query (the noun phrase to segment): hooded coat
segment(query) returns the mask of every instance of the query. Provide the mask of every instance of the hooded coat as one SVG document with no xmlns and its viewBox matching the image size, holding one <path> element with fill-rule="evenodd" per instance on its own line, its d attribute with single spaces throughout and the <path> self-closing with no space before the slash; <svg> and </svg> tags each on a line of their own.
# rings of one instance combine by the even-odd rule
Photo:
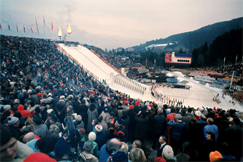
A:
<svg viewBox="0 0 243 162">
<path fill-rule="evenodd" d="M 27 117 L 25 118 L 32 117 L 32 113 L 31 115 L 30 111 L 26 110 L 24 110 L 24 106 L 20 104 L 18 107 L 18 111 L 21 113 L 22 117 Z"/>
</svg>

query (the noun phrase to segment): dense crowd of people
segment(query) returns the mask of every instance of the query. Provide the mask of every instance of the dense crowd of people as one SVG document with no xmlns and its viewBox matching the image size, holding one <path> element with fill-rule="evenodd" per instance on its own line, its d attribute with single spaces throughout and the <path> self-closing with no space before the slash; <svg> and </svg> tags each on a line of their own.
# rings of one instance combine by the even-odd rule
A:
<svg viewBox="0 0 243 162">
<path fill-rule="evenodd" d="M 85 45 L 84 46 L 90 50 L 93 49 L 91 50 L 95 51 L 95 53 L 99 54 L 101 58 L 102 58 L 108 62 L 112 64 L 111 65 L 118 69 L 124 68 L 137 67 L 141 66 L 143 65 L 139 64 L 133 62 L 129 59 L 124 60 L 120 57 L 115 56 L 117 55 L 111 54 L 110 54 L 97 47 L 93 46 Z"/>
<path fill-rule="evenodd" d="M 1 51 L 1 67 L 0 80 L 1 86 L 0 101 L 1 115 L 0 148 L 1 152 L 0 161 L 73 161 L 71 152 L 74 145 L 79 151 L 80 161 L 88 161 L 92 162 L 103 161 L 126 161 L 137 162 L 154 161 L 158 162 L 167 161 L 223 161 L 242 161 L 242 133 L 243 113 L 232 109 L 226 111 L 219 108 L 209 108 L 175 107 L 149 101 L 143 101 L 131 98 L 127 95 L 111 89 L 106 85 L 96 80 L 83 69 L 72 62 L 69 58 L 58 51 L 54 43 L 49 40 L 6 36 L 1 35 L 0 45 Z M 72 120 L 78 140 L 75 144 L 71 143 L 67 136 L 63 127 L 67 127 L 66 122 L 69 118 Z M 155 157 L 151 156 L 152 149 L 158 151 Z"/>
</svg>

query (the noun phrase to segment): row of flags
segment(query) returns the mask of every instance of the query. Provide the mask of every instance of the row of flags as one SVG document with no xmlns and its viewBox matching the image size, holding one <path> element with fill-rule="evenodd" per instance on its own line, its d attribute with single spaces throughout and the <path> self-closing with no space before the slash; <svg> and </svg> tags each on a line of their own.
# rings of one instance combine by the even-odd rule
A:
<svg viewBox="0 0 243 162">
<path fill-rule="evenodd" d="M 37 19 L 35 17 L 36 23 L 36 28 L 38 35 L 39 33 L 39 31 Z M 54 30 L 54 26 L 52 22 L 51 23 L 51 30 Z M 24 34 L 26 31 L 26 29 L 24 24 L 23 23 L 23 28 Z M 17 23 L 16 24 L 16 31 L 19 32 L 19 29 Z M 8 29 L 10 32 L 11 28 L 9 22 L 8 23 Z M 32 27 L 30 25 L 30 30 L 33 34 L 34 31 Z M 45 20 L 43 15 L 44 30 L 45 28 Z M 2 26 L 0 23 L 0 30 L 2 30 Z"/>
</svg>

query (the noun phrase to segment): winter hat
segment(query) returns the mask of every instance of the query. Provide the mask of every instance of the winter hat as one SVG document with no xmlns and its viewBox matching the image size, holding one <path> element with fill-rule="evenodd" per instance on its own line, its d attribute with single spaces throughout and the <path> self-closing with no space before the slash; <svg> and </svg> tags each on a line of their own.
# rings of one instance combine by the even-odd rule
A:
<svg viewBox="0 0 243 162">
<path fill-rule="evenodd" d="M 61 98 L 59 99 L 65 99 L 65 96 L 63 95 L 59 97 Z"/>
<path fill-rule="evenodd" d="M 53 125 L 50 125 L 49 131 L 50 135 L 52 133 L 60 133 L 60 129 L 59 128 L 56 124 L 52 124 Z"/>
<path fill-rule="evenodd" d="M 73 107 L 74 106 L 70 105 L 66 107 L 69 108 L 70 111 L 74 110 L 73 109 Z"/>
<path fill-rule="evenodd" d="M 162 157 L 156 157 L 155 160 L 155 162 L 166 162 L 166 160 Z"/>
<path fill-rule="evenodd" d="M 116 151 L 112 154 L 112 161 L 117 161 L 128 162 L 128 156 L 124 151 L 118 150 Z"/>
<path fill-rule="evenodd" d="M 134 109 L 134 106 L 132 105 L 130 105 L 130 110 Z"/>
<path fill-rule="evenodd" d="M 20 100 L 19 99 L 15 99 L 13 103 L 15 104 L 19 104 L 20 102 Z"/>
<path fill-rule="evenodd" d="M 124 100 L 124 104 L 127 105 L 128 103 L 128 101 L 126 100 Z"/>
<path fill-rule="evenodd" d="M 122 126 L 123 120 L 124 119 L 120 119 L 115 122 L 120 126 Z"/>
<path fill-rule="evenodd" d="M 163 151 L 162 152 L 164 157 L 168 160 L 172 159 L 174 157 L 174 153 L 172 147 L 168 145 L 166 145 L 163 149 Z"/>
<path fill-rule="evenodd" d="M 53 95 L 50 93 L 47 95 L 50 97 Z"/>
<path fill-rule="evenodd" d="M 150 102 L 149 107 L 153 107 L 153 106 Z"/>
<path fill-rule="evenodd" d="M 81 135 L 84 135 L 86 132 L 87 131 L 83 128 L 80 128 L 80 131 Z"/>
<path fill-rule="evenodd" d="M 66 98 L 69 99 L 73 98 L 73 95 L 70 95 Z"/>
<path fill-rule="evenodd" d="M 75 117 L 76 121 L 82 121 L 82 116 L 80 115 L 78 115 Z"/>
<path fill-rule="evenodd" d="M 39 117 L 37 117 L 33 119 L 33 122 L 37 125 L 43 124 L 42 123 L 42 119 Z"/>
<path fill-rule="evenodd" d="M 149 102 L 147 102 L 146 101 L 145 106 L 149 106 Z"/>
<path fill-rule="evenodd" d="M 109 107 L 105 107 L 104 113 L 105 111 L 105 113 L 109 112 L 110 108 L 109 110 Z"/>
<path fill-rule="evenodd" d="M 138 99 L 135 103 L 136 106 L 138 106 L 140 102 L 139 101 Z"/>
<path fill-rule="evenodd" d="M 10 117 L 8 121 L 8 125 L 10 126 L 16 124 L 18 122 L 19 118 L 15 117 Z"/>
<path fill-rule="evenodd" d="M 69 146 L 68 142 L 63 138 L 61 136 L 56 143 L 54 148 L 54 152 L 60 154 L 64 154 L 68 152 L 70 147 Z"/>
<path fill-rule="evenodd" d="M 199 111 L 195 111 L 195 116 L 200 117 L 201 116 L 201 112 Z"/>
<path fill-rule="evenodd" d="M 91 141 L 95 141 L 96 139 L 96 134 L 94 132 L 90 132 L 88 136 L 88 139 Z"/>
<path fill-rule="evenodd" d="M 47 111 L 48 115 L 52 113 L 53 111 L 53 109 L 48 109 Z"/>
<path fill-rule="evenodd" d="M 99 124 L 95 126 L 95 129 L 97 132 L 101 132 L 103 129 L 102 125 L 99 125 Z"/>
<path fill-rule="evenodd" d="M 42 96 L 42 93 L 37 93 L 37 96 L 40 97 Z"/>
<path fill-rule="evenodd" d="M 177 114 L 175 118 L 178 119 L 182 119 L 182 118 L 181 114 Z"/>
<path fill-rule="evenodd" d="M 8 110 L 12 107 L 9 105 L 4 105 L 3 107 L 6 112 Z"/>
<path fill-rule="evenodd" d="M 23 162 L 42 162 L 46 161 L 51 162 L 56 162 L 56 160 L 52 158 L 51 158 L 47 155 L 41 152 L 35 152 L 37 153 L 33 153 L 29 155 L 29 156 L 25 158 Z"/>
<path fill-rule="evenodd" d="M 212 151 L 211 153 L 210 151 L 209 158 L 210 162 L 212 162 L 216 161 L 220 159 L 223 159 L 222 155 L 217 151 Z"/>
<path fill-rule="evenodd" d="M 123 109 L 125 110 L 122 110 L 122 115 L 125 116 L 127 115 L 127 110 Z"/>
<path fill-rule="evenodd" d="M 24 110 L 24 107 L 21 103 L 18 107 L 18 110 Z"/>
<path fill-rule="evenodd" d="M 91 103 L 90 106 L 91 109 L 95 109 L 96 106 L 95 103 Z"/>
</svg>

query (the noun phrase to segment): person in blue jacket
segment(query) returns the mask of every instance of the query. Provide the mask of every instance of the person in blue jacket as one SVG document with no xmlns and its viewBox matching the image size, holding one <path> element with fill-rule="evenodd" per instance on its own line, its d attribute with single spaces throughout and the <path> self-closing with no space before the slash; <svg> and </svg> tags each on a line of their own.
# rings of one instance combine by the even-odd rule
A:
<svg viewBox="0 0 243 162">
<path fill-rule="evenodd" d="M 207 121 L 208 124 L 203 128 L 204 142 L 205 144 L 206 140 L 208 131 L 209 132 L 213 132 L 215 135 L 215 140 L 217 143 L 218 135 L 219 135 L 218 131 L 218 127 L 214 124 L 213 125 L 214 121 L 212 118 L 208 118 Z"/>
<path fill-rule="evenodd" d="M 183 141 L 182 142 L 183 137 L 182 139 L 183 132 L 186 126 L 186 123 L 182 121 L 182 116 L 179 114 L 177 114 L 175 118 L 176 119 L 175 122 L 172 120 L 168 121 L 167 125 L 168 125 L 173 127 L 171 134 L 171 145 L 173 148 L 175 155 L 176 155 Z"/>
</svg>

